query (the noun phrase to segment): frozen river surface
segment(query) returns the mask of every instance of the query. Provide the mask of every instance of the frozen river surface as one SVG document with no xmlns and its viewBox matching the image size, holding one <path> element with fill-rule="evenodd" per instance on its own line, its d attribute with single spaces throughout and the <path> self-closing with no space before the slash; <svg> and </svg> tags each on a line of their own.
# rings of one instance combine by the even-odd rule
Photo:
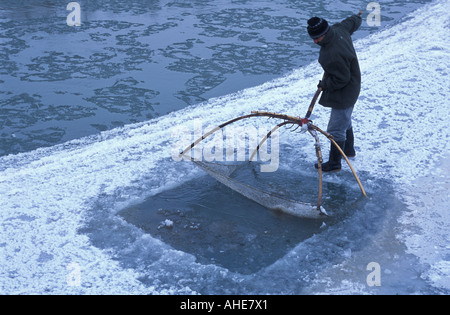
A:
<svg viewBox="0 0 450 315">
<path fill-rule="evenodd" d="M 272 81 L 166 114 L 160 117 L 29 152 L 0 157 L 0 294 L 99 294 L 118 293 L 141 294 L 343 294 L 449 294 L 450 290 L 449 143 L 449 87 L 446 83 L 450 67 L 448 35 L 449 25 L 448 0 L 437 0 L 412 13 L 400 23 L 356 41 L 363 77 L 363 88 L 354 115 L 358 155 L 353 164 L 371 197 L 367 200 L 362 198 L 348 168 L 325 178 L 324 205 L 333 217 L 322 220 L 302 220 L 259 207 L 213 181 L 190 163 L 173 161 L 171 151 L 176 141 L 171 131 L 182 123 L 189 127 L 200 117 L 205 125 L 213 126 L 253 110 L 263 110 L 295 115 L 305 112 L 321 73 L 320 67 L 314 62 Z M 286 192 L 306 200 L 318 178 L 311 166 L 315 159 L 313 142 L 302 133 L 280 132 L 280 168 L 269 178 L 274 187 L 285 186 Z M 314 124 L 325 127 L 329 111 L 319 106 L 314 111 Z M 273 121 L 259 120 L 240 124 L 272 127 Z M 375 278 L 367 277 L 378 271 Z"/>
</svg>

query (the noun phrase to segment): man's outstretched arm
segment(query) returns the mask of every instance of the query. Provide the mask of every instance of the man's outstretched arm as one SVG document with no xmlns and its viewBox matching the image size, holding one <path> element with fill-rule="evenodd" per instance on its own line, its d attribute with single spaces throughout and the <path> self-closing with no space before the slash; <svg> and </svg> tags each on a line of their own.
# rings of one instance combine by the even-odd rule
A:
<svg viewBox="0 0 450 315">
<path fill-rule="evenodd" d="M 349 17 L 342 21 L 339 25 L 340 26 L 347 30 L 350 34 L 351 35 L 357 30 L 358 30 L 362 23 L 362 19 L 361 17 L 362 11 L 360 11 L 356 16 L 356 14 Z"/>
</svg>

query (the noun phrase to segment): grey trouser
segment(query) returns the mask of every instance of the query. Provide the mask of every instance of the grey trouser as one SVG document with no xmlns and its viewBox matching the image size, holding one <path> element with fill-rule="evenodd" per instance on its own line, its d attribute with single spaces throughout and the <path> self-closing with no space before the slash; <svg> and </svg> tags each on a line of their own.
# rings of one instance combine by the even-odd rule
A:
<svg viewBox="0 0 450 315">
<path fill-rule="evenodd" d="M 336 109 L 332 108 L 329 123 L 327 128 L 327 132 L 333 136 L 336 142 L 344 142 L 346 139 L 346 133 L 348 129 L 352 128 L 352 122 L 351 118 L 354 106 L 346 109 Z"/>
</svg>

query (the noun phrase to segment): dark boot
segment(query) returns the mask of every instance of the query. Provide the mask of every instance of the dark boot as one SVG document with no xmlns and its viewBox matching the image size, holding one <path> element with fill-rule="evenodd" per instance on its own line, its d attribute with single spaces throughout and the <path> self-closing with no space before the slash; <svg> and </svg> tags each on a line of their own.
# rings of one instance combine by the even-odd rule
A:
<svg viewBox="0 0 450 315">
<path fill-rule="evenodd" d="M 353 128 L 351 128 L 347 130 L 346 135 L 346 140 L 345 145 L 344 152 L 347 157 L 352 158 L 356 156 L 356 153 L 354 147 L 354 139 Z"/>
<path fill-rule="evenodd" d="M 329 156 L 329 161 L 325 163 L 322 164 L 322 171 L 325 172 L 336 172 L 341 170 L 341 161 L 342 155 L 338 149 L 331 143 L 330 151 Z M 345 141 L 341 142 L 336 142 L 342 150 L 345 146 Z M 318 169 L 318 164 L 316 163 L 314 168 Z"/>
</svg>

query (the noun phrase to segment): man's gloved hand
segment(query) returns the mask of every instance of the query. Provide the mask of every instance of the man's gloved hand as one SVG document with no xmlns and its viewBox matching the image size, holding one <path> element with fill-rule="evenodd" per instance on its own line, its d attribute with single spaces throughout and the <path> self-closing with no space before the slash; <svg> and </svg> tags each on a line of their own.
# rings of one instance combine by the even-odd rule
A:
<svg viewBox="0 0 450 315">
<path fill-rule="evenodd" d="M 321 88 L 323 92 L 324 91 L 327 89 L 326 85 L 325 80 L 320 80 L 318 86 L 317 84 L 317 88 Z"/>
</svg>

